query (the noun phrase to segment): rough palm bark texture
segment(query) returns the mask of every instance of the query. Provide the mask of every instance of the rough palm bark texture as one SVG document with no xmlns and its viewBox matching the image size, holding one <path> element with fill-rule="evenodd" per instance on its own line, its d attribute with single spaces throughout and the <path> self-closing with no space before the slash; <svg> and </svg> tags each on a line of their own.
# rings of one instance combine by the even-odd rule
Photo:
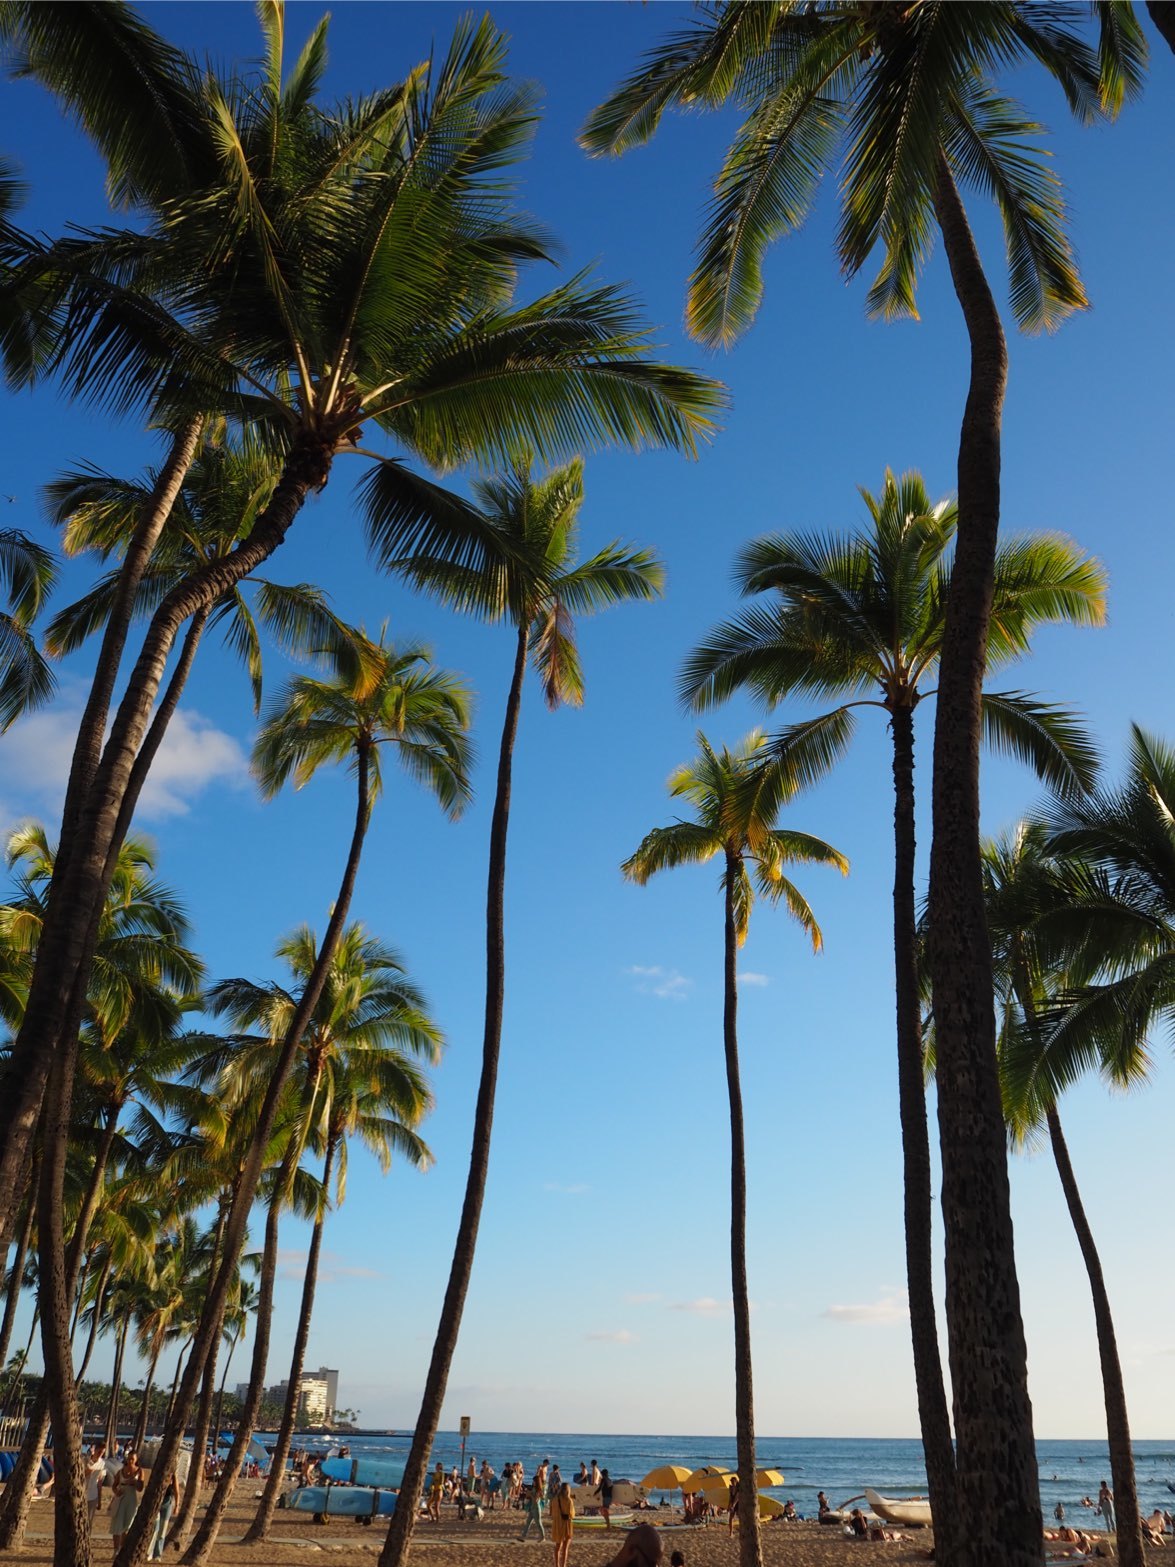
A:
<svg viewBox="0 0 1175 1567">
<path fill-rule="evenodd" d="M 1175 0 L 1148 0 L 1147 9 L 1152 22 L 1174 53 L 1175 51 Z"/>
<path fill-rule="evenodd" d="M 75 915 L 62 889 L 70 860 L 77 842 L 80 812 L 98 771 L 110 703 L 141 579 L 196 453 L 204 421 L 195 417 L 177 434 L 144 511 L 120 571 L 119 589 L 104 635 L 95 674 L 75 744 L 57 854 L 58 871 L 49 893 L 42 947 L 49 938 L 48 930 Z M 44 984 L 35 999 L 31 992 L 24 1016 L 33 1005 L 48 1007 L 49 998 L 55 996 L 49 1033 L 21 1025 L 5 1069 L 0 1094 L 0 1247 L 10 1238 L 14 1201 L 23 1189 L 21 1175 L 27 1163 L 33 1130 L 40 1112 L 58 1030 L 62 1028 L 73 978 L 68 983 Z M 38 952 L 38 966 L 51 981 L 54 975 L 52 947 L 43 964 Z M 89 920 L 80 925 L 83 937 Z"/>
<path fill-rule="evenodd" d="M 247 1544 L 257 1543 L 267 1538 L 283 1483 L 297 1416 L 302 1375 L 315 1294 L 325 1214 L 324 1207 L 328 1200 L 335 1153 L 335 1142 L 329 1139 L 322 1176 L 323 1204 L 316 1215 L 309 1246 L 299 1313 L 289 1373 L 286 1401 L 269 1472 L 255 1517 L 242 1540 Z"/>
<path fill-rule="evenodd" d="M 741 862 L 736 855 L 728 855 L 725 880 L 723 1040 L 729 1104 L 731 1144 L 731 1217 L 730 1244 L 735 1353 L 735 1402 L 737 1463 L 740 1484 L 738 1506 L 740 1567 L 762 1567 L 762 1548 L 755 1479 L 755 1457 L 751 1331 L 746 1258 L 746 1222 L 747 1198 L 744 1119 L 739 1068 L 737 1032 L 737 940 L 734 889 Z"/>
<path fill-rule="evenodd" d="M 437 1429 L 471 1274 L 487 1178 L 504 1004 L 504 902 L 507 836 L 510 806 L 512 760 L 528 653 L 528 634 L 525 627 L 519 631 L 515 663 L 501 739 L 494 809 L 491 826 L 487 895 L 487 973 L 482 1067 L 476 1107 L 468 1178 L 450 1272 L 418 1418 L 401 1485 L 401 1496 L 413 1502 L 395 1509 L 380 1560 L 380 1567 L 403 1567 L 409 1554 L 416 1518 L 415 1500 L 419 1497 Z"/>
<path fill-rule="evenodd" d="M 221 1321 L 229 1287 L 244 1240 L 248 1218 L 261 1176 L 264 1156 L 272 1135 L 282 1094 L 303 1036 L 320 999 L 349 913 L 371 814 L 369 753 L 361 747 L 357 754 L 358 805 L 347 862 L 314 966 L 279 1050 L 229 1212 L 220 1263 L 210 1284 L 207 1306 L 201 1326 L 192 1341 L 191 1352 L 141 1505 L 119 1556 L 117 1567 L 137 1567 L 145 1560 L 150 1540 L 150 1529 L 175 1458 L 212 1344 L 211 1312 Z"/>
<path fill-rule="evenodd" d="M 1116 1541 L 1121 1567 L 1145 1567 L 1145 1549 L 1142 1536 L 1125 1390 L 1110 1303 L 1097 1248 L 1081 1199 L 1059 1116 L 1054 1106 L 1047 1117 L 1051 1147 L 1088 1276 L 1092 1295 L 1104 1394 L 1108 1442 L 1117 1528 Z"/>
<path fill-rule="evenodd" d="M 941 659 L 935 732 L 930 890 L 930 960 L 936 1024 L 938 1104 L 946 1258 L 946 1309 L 956 1437 L 956 1489 L 961 1567 L 1038 1567 L 1043 1560 L 1043 1528 L 1027 1375 L 1027 1360 L 1014 1255 L 1005 1131 L 996 1064 L 992 967 L 985 915 L 979 843 L 980 707 L 1000 509 L 1000 433 L 1008 361 L 1002 328 L 947 160 L 940 154 L 935 206 L 956 293 L 962 307 L 971 347 L 971 374 L 958 455 L 958 528 Z"/>
<path fill-rule="evenodd" d="M 0 1118 L 0 1243 L 8 1237 L 14 1189 L 27 1161 L 29 1141 L 55 1055 L 74 1030 L 70 1025 L 86 988 L 97 936 L 98 914 L 107 889 L 116 850 L 115 835 L 137 757 L 177 634 L 186 621 L 218 600 L 279 548 L 311 490 L 321 487 L 329 473 L 332 452 L 308 439 L 296 442 L 271 499 L 246 538 L 229 555 L 195 570 L 166 596 L 153 615 L 92 781 L 78 802 L 64 865 L 58 860 L 22 1024 L 14 1042 Z"/>
<path fill-rule="evenodd" d="M 957 1558 L 955 1482 L 955 1460 L 935 1313 L 933 1264 L 932 1179 L 924 1073 L 916 932 L 915 856 L 916 852 L 913 705 L 906 703 L 892 707 L 895 867 L 893 906 L 899 1097 L 903 1158 L 905 1242 L 911 1337 L 920 1423 L 935 1530 L 936 1560 L 944 1567 L 952 1567 Z"/>
</svg>

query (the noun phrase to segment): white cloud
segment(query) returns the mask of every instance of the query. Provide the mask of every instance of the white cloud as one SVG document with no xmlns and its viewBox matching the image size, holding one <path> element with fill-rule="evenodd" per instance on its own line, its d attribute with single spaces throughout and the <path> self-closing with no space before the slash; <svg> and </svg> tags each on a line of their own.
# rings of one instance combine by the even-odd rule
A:
<svg viewBox="0 0 1175 1567">
<path fill-rule="evenodd" d="M 341 1279 L 379 1279 L 386 1276 L 378 1270 L 346 1264 L 338 1254 L 324 1249 L 319 1257 L 318 1284 L 328 1283 Z M 281 1279 L 300 1280 L 304 1279 L 308 1255 L 306 1250 L 278 1249 L 278 1275 Z"/>
<path fill-rule="evenodd" d="M 724 1315 L 732 1310 L 732 1304 L 730 1300 L 720 1301 L 711 1297 L 703 1297 L 692 1301 L 672 1303 L 669 1309 L 676 1311 L 712 1317 Z"/>
<path fill-rule="evenodd" d="M 605 1330 L 591 1331 L 584 1335 L 586 1340 L 600 1342 L 611 1342 L 626 1345 L 636 1342 L 636 1336 L 627 1329 L 620 1329 L 612 1331 Z"/>
<path fill-rule="evenodd" d="M 650 994 L 659 998 L 680 1001 L 686 1000 L 693 987 L 693 981 L 675 969 L 667 969 L 660 966 L 650 966 L 632 965 L 626 971 L 638 981 L 636 988 L 641 994 Z"/>
<path fill-rule="evenodd" d="M 64 700 L 48 710 L 30 715 L 9 732 L 0 751 L 0 789 L 3 793 L 5 822 L 36 816 L 51 818 L 59 815 L 82 711 L 81 695 L 71 690 Z M 156 819 L 188 813 L 192 800 L 217 781 L 240 787 L 248 777 L 247 757 L 237 741 L 195 710 L 181 709 L 174 715 L 143 790 L 137 815 Z"/>
<path fill-rule="evenodd" d="M 570 1184 L 562 1184 L 554 1182 L 546 1182 L 542 1185 L 544 1190 L 565 1195 L 581 1195 L 590 1192 L 591 1188 L 587 1183 L 582 1182 Z"/>
<path fill-rule="evenodd" d="M 883 1292 L 875 1302 L 865 1304 L 831 1305 L 821 1314 L 825 1317 L 838 1322 L 852 1324 L 883 1325 L 906 1321 L 909 1315 L 908 1301 L 905 1292 L 895 1290 L 888 1292 Z"/>
<path fill-rule="evenodd" d="M 737 982 L 741 986 L 766 987 L 770 982 L 769 976 L 758 972 L 743 970 L 738 973 Z"/>
</svg>

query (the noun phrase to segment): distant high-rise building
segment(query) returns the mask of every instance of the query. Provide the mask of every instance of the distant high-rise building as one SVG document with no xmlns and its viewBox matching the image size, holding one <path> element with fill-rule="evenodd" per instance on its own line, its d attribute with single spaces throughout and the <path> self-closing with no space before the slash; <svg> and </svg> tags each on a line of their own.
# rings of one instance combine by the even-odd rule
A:
<svg viewBox="0 0 1175 1567">
<path fill-rule="evenodd" d="M 337 1369 L 332 1369 L 319 1366 L 316 1376 L 326 1382 L 326 1419 L 329 1421 L 333 1419 L 335 1410 L 338 1406 L 338 1383 L 339 1373 Z"/>
</svg>

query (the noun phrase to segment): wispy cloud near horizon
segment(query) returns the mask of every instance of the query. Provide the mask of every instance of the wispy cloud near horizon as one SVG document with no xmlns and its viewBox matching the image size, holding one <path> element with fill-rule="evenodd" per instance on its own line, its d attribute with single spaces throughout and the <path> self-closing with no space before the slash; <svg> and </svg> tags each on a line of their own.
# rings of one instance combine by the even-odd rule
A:
<svg viewBox="0 0 1175 1567">
<path fill-rule="evenodd" d="M 737 976 L 737 985 L 761 988 L 770 985 L 770 977 L 762 973 L 742 969 Z"/>
<path fill-rule="evenodd" d="M 851 1304 L 834 1304 L 827 1307 L 821 1315 L 825 1318 L 838 1322 L 854 1325 L 886 1325 L 907 1321 L 909 1316 L 908 1298 L 904 1290 L 887 1290 L 883 1286 L 883 1293 L 873 1303 Z"/>
<path fill-rule="evenodd" d="M 324 1249 L 320 1254 L 318 1278 L 320 1284 L 343 1279 L 376 1280 L 386 1276 L 382 1271 L 366 1267 L 347 1264 L 339 1254 Z M 278 1248 L 278 1277 L 289 1280 L 303 1280 L 309 1253 L 304 1250 Z"/>
</svg>

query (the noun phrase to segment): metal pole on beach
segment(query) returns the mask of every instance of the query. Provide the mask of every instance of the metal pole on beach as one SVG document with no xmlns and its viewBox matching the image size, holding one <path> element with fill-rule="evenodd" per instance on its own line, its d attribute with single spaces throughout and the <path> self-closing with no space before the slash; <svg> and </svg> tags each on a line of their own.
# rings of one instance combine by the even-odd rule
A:
<svg viewBox="0 0 1175 1567">
<path fill-rule="evenodd" d="M 471 1428 L 471 1418 L 463 1415 L 460 1419 L 461 1453 L 460 1468 L 462 1479 L 464 1479 L 466 1442 Z"/>
</svg>

